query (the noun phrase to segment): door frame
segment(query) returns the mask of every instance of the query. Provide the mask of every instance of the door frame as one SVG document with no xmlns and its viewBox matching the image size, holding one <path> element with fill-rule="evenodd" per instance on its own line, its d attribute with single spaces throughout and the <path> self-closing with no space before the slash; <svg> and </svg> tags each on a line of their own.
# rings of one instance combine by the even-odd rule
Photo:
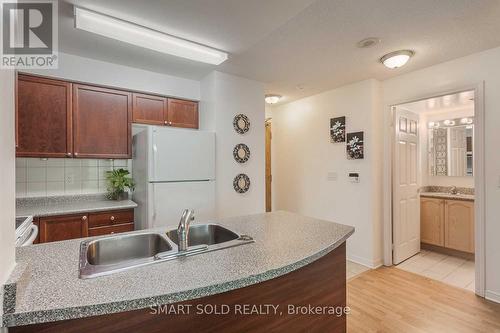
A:
<svg viewBox="0 0 500 333">
<path fill-rule="evenodd" d="M 447 91 L 430 94 L 407 100 L 394 101 L 383 106 L 384 111 L 384 153 L 383 166 L 384 170 L 383 175 L 383 214 L 384 218 L 383 223 L 383 257 L 385 266 L 392 266 L 393 262 L 392 257 L 392 249 L 393 245 L 392 232 L 393 228 L 392 217 L 392 182 L 393 170 L 392 161 L 394 154 L 394 148 L 395 140 L 393 118 L 394 120 L 394 107 L 401 104 L 409 103 L 461 92 L 466 91 L 474 91 L 474 116 L 475 120 L 474 143 L 474 175 L 475 197 L 474 205 L 475 207 L 475 293 L 481 297 L 485 297 L 485 177 L 485 138 L 484 123 L 485 119 L 484 90 L 484 80 L 478 83 L 464 86 L 459 86 L 453 89 Z"/>
</svg>

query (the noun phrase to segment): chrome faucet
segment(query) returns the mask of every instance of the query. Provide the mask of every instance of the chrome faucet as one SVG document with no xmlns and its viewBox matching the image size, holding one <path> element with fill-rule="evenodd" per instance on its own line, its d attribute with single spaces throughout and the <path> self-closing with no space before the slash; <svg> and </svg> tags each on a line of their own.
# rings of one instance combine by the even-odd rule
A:
<svg viewBox="0 0 500 333">
<path fill-rule="evenodd" d="M 190 209 L 185 209 L 181 217 L 178 227 L 177 231 L 178 239 L 178 250 L 181 251 L 186 251 L 188 248 L 188 238 L 190 223 L 195 220 L 194 211 Z"/>
<path fill-rule="evenodd" d="M 456 186 L 452 186 L 450 190 L 450 194 L 454 195 L 458 194 L 458 191 Z"/>
</svg>

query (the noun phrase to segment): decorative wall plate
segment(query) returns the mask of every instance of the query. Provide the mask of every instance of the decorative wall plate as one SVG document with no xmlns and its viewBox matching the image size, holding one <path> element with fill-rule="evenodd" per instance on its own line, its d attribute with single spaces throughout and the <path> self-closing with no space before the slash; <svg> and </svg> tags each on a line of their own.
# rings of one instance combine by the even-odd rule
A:
<svg viewBox="0 0 500 333">
<path fill-rule="evenodd" d="M 249 190 L 250 186 L 250 181 L 249 177 L 245 174 L 238 174 L 234 179 L 233 184 L 234 190 L 238 193 L 245 193 Z"/>
<path fill-rule="evenodd" d="M 240 134 L 243 134 L 249 131 L 250 127 L 250 122 L 249 118 L 245 115 L 243 114 L 239 114 L 234 117 L 233 124 L 233 126 L 236 132 Z"/>
<path fill-rule="evenodd" d="M 248 161 L 251 155 L 249 147 L 245 144 L 241 143 L 235 146 L 233 150 L 233 155 L 235 160 L 239 163 L 244 163 Z"/>
</svg>

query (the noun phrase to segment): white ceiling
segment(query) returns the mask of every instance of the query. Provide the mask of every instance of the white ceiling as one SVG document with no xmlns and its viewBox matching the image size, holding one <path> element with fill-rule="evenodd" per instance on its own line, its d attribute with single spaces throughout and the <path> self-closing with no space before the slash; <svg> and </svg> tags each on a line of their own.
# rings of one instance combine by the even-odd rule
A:
<svg viewBox="0 0 500 333">
<path fill-rule="evenodd" d="M 408 103 L 403 104 L 397 106 L 406 110 L 414 112 L 419 114 L 428 113 L 446 113 L 451 111 L 466 110 L 474 108 L 474 91 L 467 91 L 438 97 L 431 98 L 424 100 Z"/>
<path fill-rule="evenodd" d="M 370 78 L 383 79 L 491 48 L 500 46 L 500 1 L 496 0 L 269 0 L 105 0 L 60 0 L 60 51 L 193 79 L 200 79 L 214 69 L 264 82 L 268 93 L 276 93 L 284 96 L 284 102 L 307 96 L 350 83 Z M 211 66 L 169 56 L 74 29 L 71 4 L 101 12 L 220 49 L 230 53 L 230 59 L 219 66 Z M 377 62 L 383 54 L 399 49 L 414 49 L 416 54 L 406 67 L 396 70 L 387 69 Z M 358 49 L 355 44 L 361 39 L 374 36 L 381 38 L 380 44 L 368 49 Z"/>
</svg>

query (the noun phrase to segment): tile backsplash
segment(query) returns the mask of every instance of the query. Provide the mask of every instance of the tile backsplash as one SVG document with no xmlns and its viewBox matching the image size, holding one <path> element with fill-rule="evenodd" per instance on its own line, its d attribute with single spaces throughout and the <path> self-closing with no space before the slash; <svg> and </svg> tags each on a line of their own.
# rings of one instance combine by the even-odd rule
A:
<svg viewBox="0 0 500 333">
<path fill-rule="evenodd" d="M 102 193 L 106 192 L 106 187 L 105 172 L 119 168 L 128 169 L 131 173 L 131 160 L 74 159 L 54 158 L 16 158 L 16 197 L 20 198 L 25 197 L 36 197 L 83 194 Z"/>
</svg>

